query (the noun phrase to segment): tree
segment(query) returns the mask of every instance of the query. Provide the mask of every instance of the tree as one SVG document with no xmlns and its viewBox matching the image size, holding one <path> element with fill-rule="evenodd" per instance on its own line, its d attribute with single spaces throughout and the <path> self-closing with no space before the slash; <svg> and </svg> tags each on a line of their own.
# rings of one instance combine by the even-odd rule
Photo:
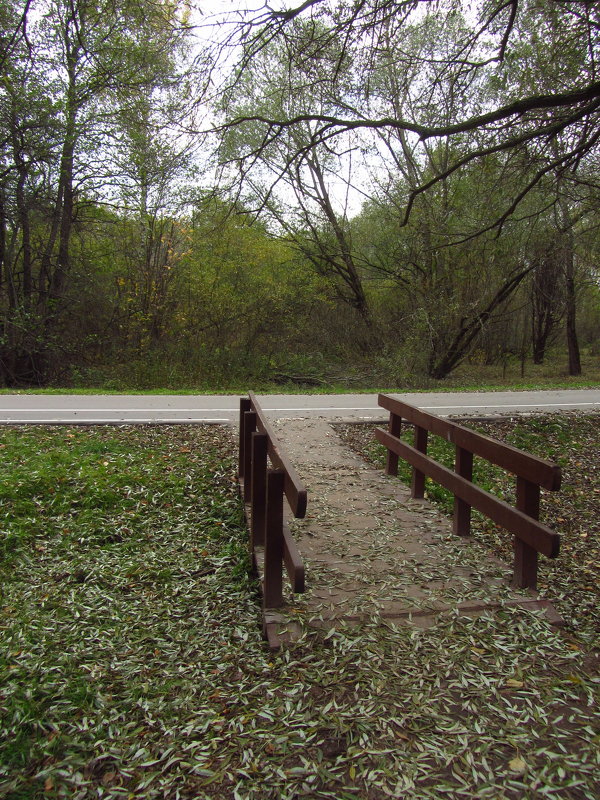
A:
<svg viewBox="0 0 600 800">
<path fill-rule="evenodd" d="M 248 376 L 266 378 L 275 373 L 295 375 L 296 356 L 308 360 L 306 353 L 316 340 L 315 311 L 324 305 L 323 284 L 297 256 L 292 245 L 283 238 L 270 235 L 264 226 L 238 205 L 233 205 L 209 195 L 200 199 L 185 229 L 187 240 L 172 336 L 182 349 L 180 355 L 197 374 L 216 382 L 230 384 L 232 379 L 247 380 Z"/>
<path fill-rule="evenodd" d="M 178 77 L 173 55 L 186 28 L 180 19 L 177 3 L 161 2 L 147 4 L 134 0 L 45 0 L 38 5 L 34 23 L 27 17 L 28 4 L 14 17 L 21 20 L 17 29 L 7 16 L 1 42 L 10 44 L 0 54 L 4 61 L 4 79 L 0 87 L 1 135 L 3 161 L 1 218 L 3 271 L 6 278 L 3 295 L 4 333 L 2 348 L 3 377 L 6 382 L 43 381 L 64 360 L 58 356 L 69 349 L 69 328 L 78 299 L 71 291 L 77 266 L 73 261 L 72 242 L 74 228 L 85 219 L 84 209 L 91 203 L 112 200 L 110 185 L 116 178 L 113 154 L 119 110 L 140 92 L 151 93 Z"/>
<path fill-rule="evenodd" d="M 150 91 L 141 92 L 124 104 L 119 117 L 120 141 L 114 147 L 115 172 L 119 183 L 119 202 L 121 213 L 127 217 L 120 227 L 127 245 L 123 256 L 128 268 L 124 277 L 128 299 L 127 312 L 130 336 L 135 339 L 138 355 L 144 349 L 143 344 L 156 344 L 164 334 L 170 304 L 174 302 L 171 292 L 185 245 L 180 218 L 190 201 L 191 192 L 181 189 L 194 179 L 190 140 L 178 140 L 174 132 L 174 119 L 185 107 L 182 91 L 183 81 L 166 91 L 166 87 L 153 87 L 155 98 Z"/>
<path fill-rule="evenodd" d="M 386 338 L 414 354 L 413 366 L 437 379 L 444 379 L 462 362 L 490 327 L 494 327 L 506 312 L 510 300 L 532 269 L 524 231 L 512 225 L 499 237 L 488 235 L 460 242 L 461 234 L 470 222 L 475 225 L 480 224 L 487 197 L 491 207 L 487 209 L 490 214 L 495 210 L 489 199 L 491 187 L 496 184 L 498 165 L 489 164 L 485 174 L 478 170 L 447 180 L 443 191 L 430 191 L 415 207 L 408 225 L 402 226 L 400 206 L 409 189 L 398 184 L 399 197 L 397 203 L 382 198 L 367 205 L 360 216 L 354 220 L 356 246 L 372 273 L 386 280 L 384 311 L 389 320 Z"/>
<path fill-rule="evenodd" d="M 564 295 L 560 245 L 556 237 L 551 236 L 536 259 L 531 286 L 531 326 L 532 354 L 534 364 L 543 364 L 548 345 L 564 313 Z"/>
<path fill-rule="evenodd" d="M 372 286 L 390 277 L 410 300 L 411 333 L 419 337 L 421 350 L 427 353 L 425 369 L 434 378 L 444 378 L 463 360 L 487 324 L 501 311 L 531 269 L 522 252 L 503 259 L 496 256 L 507 249 L 504 242 L 496 247 L 488 234 L 475 246 L 474 233 L 491 226 L 507 195 L 501 176 L 507 168 L 507 157 L 490 153 L 478 168 L 469 163 L 459 172 L 448 173 L 448 165 L 459 160 L 468 149 L 467 142 L 422 143 L 396 127 L 375 130 L 372 143 L 350 139 L 342 154 L 320 139 L 313 113 L 320 107 L 322 116 L 339 107 L 343 97 L 355 102 L 361 91 L 360 79 L 339 42 L 324 38 L 323 25 L 293 19 L 295 50 L 271 42 L 256 54 L 228 98 L 228 111 L 239 123 L 228 127 L 223 161 L 239 159 L 240 176 L 259 209 L 268 211 L 321 273 L 336 279 L 340 297 L 357 309 L 370 329 L 374 323 L 365 281 Z M 447 121 L 454 120 L 474 89 L 475 81 L 467 78 L 460 85 L 436 79 L 435 59 L 448 58 L 469 31 L 459 15 L 446 25 L 429 15 L 422 23 L 404 27 L 403 58 L 397 58 L 397 47 L 390 27 L 369 56 L 368 91 L 363 92 L 361 110 L 371 118 L 387 103 L 399 119 L 420 114 L 429 120 L 442 113 Z M 370 197 L 369 211 L 361 224 L 365 243 L 378 214 L 386 232 L 376 248 L 357 248 L 349 218 L 334 211 L 336 199 L 329 186 L 344 163 L 358 166 L 349 181 L 361 178 L 362 195 Z M 298 120 L 267 141 L 263 127 L 245 113 L 250 106 L 266 115 L 283 115 Z M 402 232 L 405 205 L 413 205 L 411 224 Z M 285 186 L 296 203 L 292 212 L 285 201 L 279 186 Z M 495 268 L 486 270 L 484 258 L 495 258 Z M 432 102 L 430 84 L 435 84 L 436 106 Z M 331 93 L 332 82 L 338 86 L 337 100 Z M 423 184 L 431 187 L 428 193 L 418 193 Z M 444 184 L 437 179 L 447 173 Z M 384 239 L 397 244 L 390 248 Z M 314 109 L 309 120 L 305 112 Z"/>
<path fill-rule="evenodd" d="M 286 135 L 266 146 L 262 140 L 262 130 L 253 122 L 229 130 L 221 143 L 221 163 L 231 162 L 250 147 L 256 150 L 257 156 L 251 169 L 242 168 L 239 173 L 229 170 L 229 176 L 235 195 L 271 222 L 274 230 L 282 231 L 317 273 L 327 279 L 337 298 L 356 312 L 366 334 L 357 337 L 361 346 L 368 347 L 374 337 L 374 321 L 364 283 L 361 265 L 357 261 L 353 246 L 347 205 L 334 195 L 342 160 L 325 147 L 312 145 L 312 132 L 310 123 L 297 126 Z M 319 89 L 319 75 L 337 65 L 338 50 L 333 45 L 324 52 L 303 52 L 303 58 L 293 64 L 293 88 L 286 80 L 289 73 L 288 54 L 275 46 L 266 48 L 248 68 L 238 86 L 226 98 L 230 109 L 234 104 L 240 115 L 251 106 L 261 105 L 266 112 L 281 108 L 287 111 L 305 109 L 325 101 Z M 290 160 L 289 153 L 301 149 L 305 154 L 301 161 Z M 296 34 L 299 38 L 308 38 L 303 24 L 297 23 Z"/>
<path fill-rule="evenodd" d="M 21 374 L 35 380 L 38 373 L 38 355 L 43 349 L 43 337 L 40 329 L 34 273 L 36 264 L 39 214 L 45 203 L 46 193 L 59 135 L 55 118 L 58 108 L 53 96 L 51 81 L 36 72 L 35 61 L 40 52 L 38 45 L 31 42 L 26 24 L 28 3 L 23 10 L 13 3 L 7 7 L 8 14 L 3 19 L 2 43 L 3 80 L 0 85 L 0 151 L 2 159 L 2 171 L 0 177 L 0 276 L 0 295 L 2 314 L 2 335 L 0 341 L 0 361 L 2 377 L 10 382 Z M 18 25 L 14 28 L 14 19 L 18 19 Z"/>
<path fill-rule="evenodd" d="M 292 129 L 311 125 L 310 146 L 324 145 L 339 154 L 345 147 L 341 139 L 350 133 L 368 149 L 380 133 L 402 133 L 422 149 L 431 141 L 449 140 L 461 144 L 445 167 L 412 189 L 407 199 L 407 214 L 420 194 L 465 166 L 492 154 L 505 153 L 514 164 L 512 200 L 493 222 L 497 226 L 514 213 L 526 195 L 552 170 L 579 172 L 596 149 L 599 136 L 600 83 L 596 73 L 599 45 L 600 9 L 584 0 L 544 0 L 496 0 L 471 4 L 408 0 L 362 0 L 357 3 L 307 0 L 299 5 L 276 11 L 266 6 L 259 15 L 250 11 L 236 29 L 238 39 L 227 27 L 226 53 L 235 40 L 243 47 L 233 85 L 240 81 L 245 71 L 274 41 L 287 52 L 290 66 L 335 45 L 339 53 L 336 64 L 319 75 L 317 87 L 328 99 L 327 109 L 320 103 L 310 110 L 282 109 L 228 115 L 223 124 L 225 128 L 252 122 L 262 127 L 261 148 L 269 147 Z M 424 99 L 398 111 L 393 98 L 381 96 L 364 111 L 372 97 L 371 69 L 382 47 L 391 53 L 396 63 L 405 65 L 407 71 L 419 67 L 415 90 Z M 404 47 L 413 30 L 427 31 L 433 22 L 443 30 L 458 30 L 458 36 L 418 53 Z M 455 116 L 449 117 L 445 101 L 449 90 L 460 92 L 463 101 Z M 558 134 L 568 134 L 568 147 L 554 155 L 551 142 Z M 306 144 L 289 150 L 288 162 L 303 162 Z M 523 174 L 518 167 L 523 157 L 538 164 L 534 173 Z M 257 157 L 257 148 L 251 145 L 240 157 L 246 167 Z M 350 92 L 343 64 L 352 63 L 353 77 Z M 516 68 L 528 77 L 527 82 L 511 83 Z M 555 47 L 560 58 L 540 58 L 540 54 Z M 294 70 L 289 70 L 289 91 L 294 90 Z M 307 35 L 297 37 L 299 19 Z M 536 88 L 550 83 L 552 87 L 543 92 Z"/>
</svg>

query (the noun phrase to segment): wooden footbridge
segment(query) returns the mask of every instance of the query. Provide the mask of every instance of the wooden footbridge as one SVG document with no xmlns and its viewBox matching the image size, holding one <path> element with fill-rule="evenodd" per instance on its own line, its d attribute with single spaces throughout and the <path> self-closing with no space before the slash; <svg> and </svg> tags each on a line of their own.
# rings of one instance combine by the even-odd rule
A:
<svg viewBox="0 0 600 800">
<path fill-rule="evenodd" d="M 471 614 L 508 604 L 544 609 L 554 622 L 561 622 L 549 603 L 536 595 L 538 554 L 554 559 L 559 553 L 560 536 L 539 521 L 540 487 L 553 491 L 560 488 L 560 467 L 383 394 L 378 403 L 390 413 L 388 429 L 377 429 L 376 438 L 388 448 L 386 474 L 370 466 L 343 445 L 326 419 L 286 419 L 270 424 L 253 394 L 240 400 L 239 450 L 239 476 L 247 512 L 251 556 L 262 587 L 264 633 L 271 647 L 278 647 L 283 639 L 299 635 L 303 625 L 325 626 L 377 617 L 400 624 L 430 625 L 440 613 L 452 611 Z M 477 509 L 513 536 L 514 558 L 512 568 L 492 556 L 485 546 L 470 537 L 471 509 Z M 516 476 L 516 503 L 515 507 L 473 484 L 473 457 L 483 458 Z M 423 500 L 426 476 L 449 489 L 456 497 L 452 522 Z M 454 471 L 443 466 L 426 454 L 429 435 L 441 436 L 456 446 Z M 395 478 L 400 457 L 412 464 L 412 484 L 409 490 Z M 414 445 L 409 445 L 400 439 L 401 428 L 408 425 L 414 428 Z"/>
</svg>

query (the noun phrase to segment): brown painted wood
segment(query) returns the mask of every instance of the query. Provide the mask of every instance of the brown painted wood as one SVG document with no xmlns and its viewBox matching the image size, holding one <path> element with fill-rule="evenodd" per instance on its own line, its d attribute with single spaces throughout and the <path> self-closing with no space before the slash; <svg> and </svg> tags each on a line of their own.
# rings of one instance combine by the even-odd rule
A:
<svg viewBox="0 0 600 800">
<path fill-rule="evenodd" d="M 239 452 L 238 475 L 240 478 L 244 478 L 245 455 L 245 451 L 244 447 L 245 443 L 245 413 L 250 410 L 250 402 L 249 398 L 240 398 L 239 427 Z"/>
<path fill-rule="evenodd" d="M 282 580 L 282 569 L 284 546 L 282 526 L 283 522 L 284 473 L 280 470 L 269 470 L 267 474 L 267 503 L 265 533 L 263 590 L 263 605 L 265 609 L 272 608 L 277 608 L 283 605 Z"/>
<path fill-rule="evenodd" d="M 388 449 L 386 459 L 386 466 L 385 470 L 386 474 L 396 476 L 398 475 L 398 464 L 399 456 Z M 402 418 L 392 412 L 390 414 L 388 430 L 390 434 L 398 438 L 400 437 L 402 424 Z"/>
<path fill-rule="evenodd" d="M 287 524 L 283 523 L 283 499 L 285 495 L 295 516 L 304 516 L 306 509 L 306 491 L 280 446 L 253 393 L 247 398 L 242 398 L 240 405 L 240 480 L 245 502 L 250 504 L 250 548 L 252 561 L 256 563 L 255 547 L 264 543 L 263 578 L 263 604 L 265 609 L 278 608 L 283 604 L 282 581 L 282 568 L 284 563 L 294 592 L 303 592 L 305 588 L 305 572 L 301 556 Z M 268 469 L 269 458 L 275 469 Z"/>
<path fill-rule="evenodd" d="M 283 528 L 284 550 L 284 561 L 292 589 L 296 593 L 301 593 L 305 591 L 305 574 L 304 565 L 296 543 L 292 535 L 288 525 L 284 521 Z"/>
<path fill-rule="evenodd" d="M 259 432 L 253 432 L 251 439 L 252 454 L 251 481 L 251 549 L 264 543 L 264 537 L 266 505 L 267 448 L 267 435 Z"/>
<path fill-rule="evenodd" d="M 411 462 L 413 467 L 411 489 L 411 496 L 416 499 L 421 499 L 424 497 L 426 472 L 419 470 L 414 462 Z M 415 426 L 414 449 L 424 454 L 427 452 L 428 432 L 426 429 L 419 426 Z"/>
<path fill-rule="evenodd" d="M 306 490 L 293 466 L 283 451 L 272 428 L 259 405 L 254 392 L 248 392 L 252 410 L 256 415 L 256 428 L 268 436 L 268 454 L 274 468 L 284 472 L 284 490 L 292 511 L 296 518 L 302 518 L 306 515 L 307 495 Z"/>
<path fill-rule="evenodd" d="M 514 556 L 514 568 L 513 583 L 520 588 L 537 589 L 538 551 L 517 537 L 513 540 Z M 517 478 L 517 508 L 524 513 L 535 519 L 539 519 L 540 497 L 540 487 L 536 484 L 521 478 Z"/>
<path fill-rule="evenodd" d="M 248 411 L 244 413 L 244 423 L 243 427 L 244 433 L 244 441 L 243 445 L 244 453 L 243 463 L 244 487 L 244 502 L 249 503 L 251 499 L 251 480 L 252 434 L 256 429 L 256 414 L 252 411 Z"/>
<path fill-rule="evenodd" d="M 388 431 L 380 428 L 376 430 L 376 439 L 395 452 L 419 470 L 452 492 L 473 507 L 477 509 L 499 525 L 517 536 L 527 544 L 552 559 L 558 555 L 560 544 L 560 536 L 546 526 L 520 510 L 516 509 L 438 463 L 423 453 L 390 435 Z"/>
<path fill-rule="evenodd" d="M 453 530 L 456 535 L 467 536 L 470 534 L 471 515 L 471 506 L 459 497 L 455 496 L 454 502 L 453 523 Z M 455 472 L 467 481 L 472 481 L 473 463 L 473 454 L 469 451 L 457 446 L 455 458 Z"/>
<path fill-rule="evenodd" d="M 536 457 L 523 451 L 490 438 L 450 421 L 441 418 L 384 394 L 379 394 L 378 399 L 379 405 L 415 425 L 421 426 L 449 441 L 511 472 L 550 490 L 559 490 L 561 483 L 561 471 L 559 466 L 553 463 Z"/>
</svg>

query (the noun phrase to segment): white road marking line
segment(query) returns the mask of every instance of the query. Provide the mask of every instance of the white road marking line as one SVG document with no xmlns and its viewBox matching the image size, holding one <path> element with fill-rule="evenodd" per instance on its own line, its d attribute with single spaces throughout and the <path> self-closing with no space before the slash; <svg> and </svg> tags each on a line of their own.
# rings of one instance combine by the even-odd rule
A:
<svg viewBox="0 0 600 800">
<path fill-rule="evenodd" d="M 0 418 L 0 423 L 9 424 L 23 423 L 28 424 L 102 424 L 152 423 L 175 424 L 179 424 L 207 422 L 218 422 L 222 423 L 231 422 L 230 418 L 203 417 L 199 418 L 165 418 L 161 417 L 139 418 L 122 417 L 100 418 L 90 418 L 83 416 L 82 417 L 70 418 L 63 417 L 57 418 L 32 419 L 18 418 Z"/>
<path fill-rule="evenodd" d="M 551 407 L 561 408 L 570 407 L 593 406 L 600 405 L 600 402 L 586 402 L 582 403 L 574 402 L 570 403 L 553 403 L 521 404 L 512 403 L 500 404 L 483 403 L 476 405 L 468 405 L 458 404 L 443 406 L 419 406 L 419 408 L 428 410 L 435 409 L 458 409 L 469 408 L 473 409 L 494 408 L 528 408 Z M 262 410 L 274 412 L 288 411 L 292 412 L 307 411 L 384 411 L 384 409 L 378 406 L 362 407 L 355 407 L 351 406 L 343 407 L 321 407 L 287 408 L 265 408 L 261 406 Z"/>
<path fill-rule="evenodd" d="M 281 408 L 264 408 L 261 406 L 262 410 L 266 412 L 305 412 L 309 411 L 313 412 L 318 411 L 375 411 L 382 412 L 385 410 L 378 406 L 360 407 L 349 406 L 343 407 L 315 407 Z"/>
<path fill-rule="evenodd" d="M 575 402 L 571 403 L 568 402 L 564 403 L 547 403 L 525 404 L 510 403 L 504 404 L 489 404 L 483 403 L 479 405 L 458 405 L 458 404 L 447 406 L 420 406 L 422 409 L 427 409 L 470 408 L 476 409 L 483 408 L 537 408 L 546 407 L 563 408 L 570 407 L 595 406 L 600 405 L 600 402 L 585 402 L 581 403 Z"/>
<path fill-rule="evenodd" d="M 161 416 L 158 410 L 155 416 L 132 417 L 127 414 L 143 411 L 140 409 L 122 409 L 114 412 L 115 416 L 107 417 L 86 416 L 91 410 L 83 410 L 63 409 L 63 417 L 34 418 L 23 417 L 23 410 L 12 409 L 0 410 L 0 423 L 63 424 L 78 422 L 89 424 L 132 423 L 143 423 L 160 422 L 164 424 L 173 424 L 211 422 L 229 422 L 236 418 L 238 408 L 221 408 L 195 409 L 196 415 L 205 411 L 205 416 L 173 417 L 169 418 Z M 461 410 L 510 409 L 514 410 L 523 409 L 557 408 L 562 409 L 600 406 L 600 402 L 566 402 L 564 403 L 533 403 L 529 404 L 507 403 L 492 404 L 492 403 L 427 406 L 418 406 L 424 410 L 438 411 L 447 410 Z M 380 415 L 386 412 L 379 406 L 360 407 L 346 406 L 326 407 L 279 407 L 263 408 L 264 412 L 281 414 L 290 413 L 357 412 L 371 412 Z M 230 417 L 212 416 L 209 415 L 227 413 Z M 62 413 L 59 409 L 53 409 L 54 413 Z M 33 409 L 28 413 L 36 413 Z"/>
</svg>

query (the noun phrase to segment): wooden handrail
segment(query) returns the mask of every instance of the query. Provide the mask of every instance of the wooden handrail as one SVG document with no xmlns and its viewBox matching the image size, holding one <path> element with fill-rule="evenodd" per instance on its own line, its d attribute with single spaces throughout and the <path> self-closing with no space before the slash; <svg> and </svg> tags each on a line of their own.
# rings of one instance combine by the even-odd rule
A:
<svg viewBox="0 0 600 800">
<path fill-rule="evenodd" d="M 392 397 L 381 394 L 377 397 L 379 405 L 392 413 L 417 426 L 421 427 L 474 454 L 481 457 L 494 464 L 552 491 L 560 489 L 561 483 L 561 471 L 558 465 L 542 459 L 453 422 L 439 417 Z"/>
<path fill-rule="evenodd" d="M 259 405 L 256 396 L 253 392 L 249 392 L 250 408 L 256 415 L 257 429 L 268 436 L 268 455 L 274 467 L 283 471 L 284 475 L 284 490 L 293 513 L 296 518 L 303 518 L 306 512 L 307 498 L 307 492 L 299 478 L 295 469 L 283 451 L 272 428 Z"/>
<path fill-rule="evenodd" d="M 540 486 L 556 491 L 561 485 L 560 466 L 549 462 L 388 396 L 379 395 L 379 404 L 390 411 L 389 431 L 377 428 L 376 437 L 388 450 L 386 470 L 387 474 L 398 475 L 398 456 L 403 458 L 414 467 L 411 491 L 413 497 L 423 497 L 425 476 L 429 477 L 452 492 L 455 498 L 454 531 L 462 536 L 470 532 L 471 508 L 475 508 L 493 521 L 513 534 L 515 554 L 513 582 L 519 587 L 535 589 L 537 584 L 537 557 L 539 552 L 553 559 L 559 554 L 560 535 L 538 521 Z M 473 454 L 507 470 L 517 476 L 517 508 L 512 506 L 472 483 Z M 455 471 L 448 469 L 427 455 L 427 441 L 429 431 L 453 443 L 456 448 Z M 415 444 L 413 448 L 399 439 L 403 420 L 415 426 Z"/>
<path fill-rule="evenodd" d="M 560 536 L 543 524 L 469 481 L 407 444 L 396 439 L 383 429 L 377 429 L 376 434 L 378 440 L 435 481 L 446 488 L 499 525 L 520 538 L 539 552 L 551 558 L 555 558 L 559 554 Z"/>
<path fill-rule="evenodd" d="M 283 514 L 283 497 L 287 498 L 292 514 L 298 518 L 305 517 L 307 501 L 307 493 L 294 468 L 284 452 L 253 393 L 249 393 L 249 397 L 240 399 L 239 455 L 239 476 L 243 491 L 244 501 L 250 506 L 250 551 L 254 566 L 258 564 L 256 547 L 264 546 L 263 577 L 263 609 L 277 608 L 283 604 L 282 581 L 282 567 L 285 566 L 294 592 L 303 592 L 305 588 L 305 574 L 302 559 Z"/>
</svg>

